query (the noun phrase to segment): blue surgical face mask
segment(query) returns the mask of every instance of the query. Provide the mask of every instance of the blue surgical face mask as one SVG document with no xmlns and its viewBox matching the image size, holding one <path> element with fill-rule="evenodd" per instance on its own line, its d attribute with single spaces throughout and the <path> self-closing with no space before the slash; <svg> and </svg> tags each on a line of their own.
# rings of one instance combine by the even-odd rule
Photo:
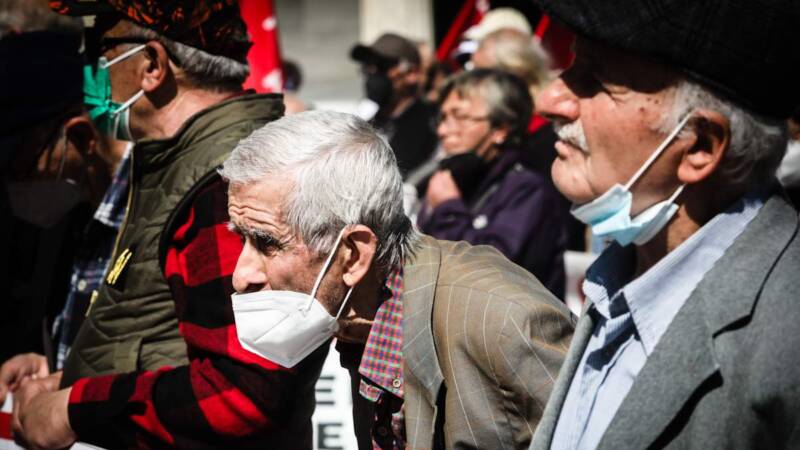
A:
<svg viewBox="0 0 800 450">
<path fill-rule="evenodd" d="M 573 206 L 571 213 L 580 221 L 590 226 L 593 234 L 601 239 L 613 239 L 623 246 L 633 243 L 637 245 L 642 245 L 654 237 L 671 219 L 678 210 L 678 205 L 673 202 L 680 195 L 685 185 L 680 186 L 670 197 L 649 207 L 635 217 L 631 217 L 632 196 L 630 189 L 663 152 L 683 128 L 691 116 L 689 113 L 672 131 L 656 150 L 625 185 L 616 184 L 602 195 L 596 199 L 580 206 Z"/>
<path fill-rule="evenodd" d="M 133 141 L 130 129 L 130 108 L 145 92 L 140 90 L 124 103 L 120 104 L 111 100 L 111 86 L 108 68 L 144 49 L 146 45 L 140 45 L 127 51 L 110 61 L 103 57 L 99 58 L 96 71 L 89 65 L 84 66 L 84 103 L 89 110 L 90 117 L 98 128 L 100 132 L 112 138 L 120 140 Z"/>
</svg>

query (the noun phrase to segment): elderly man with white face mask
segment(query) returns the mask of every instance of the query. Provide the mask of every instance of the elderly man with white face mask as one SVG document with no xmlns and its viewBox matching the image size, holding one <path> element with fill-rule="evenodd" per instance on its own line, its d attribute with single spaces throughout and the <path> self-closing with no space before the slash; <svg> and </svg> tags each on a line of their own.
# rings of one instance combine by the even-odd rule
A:
<svg viewBox="0 0 800 450">
<path fill-rule="evenodd" d="M 787 143 L 785 120 L 800 99 L 800 90 L 792 74 L 799 61 L 792 44 L 797 42 L 800 7 L 797 2 L 779 1 L 754 5 L 750 2 L 638 1 L 621 11 L 616 1 L 538 0 L 546 12 L 576 30 L 575 63 L 539 95 L 539 111 L 554 121 L 560 138 L 552 173 L 557 188 L 574 203 L 572 213 L 609 245 L 589 269 L 583 287 L 587 300 L 568 356 L 531 448 L 576 449 L 705 448 L 797 448 L 800 443 L 800 372 L 794 358 L 799 344 L 797 294 L 800 290 L 800 248 L 797 212 L 776 184 L 775 173 Z"/>
<path fill-rule="evenodd" d="M 287 367 L 292 367 L 336 335 L 342 362 L 354 380 L 354 416 L 359 448 L 432 448 L 437 441 L 450 447 L 493 448 L 526 447 L 538 422 L 573 328 L 567 310 L 531 275 L 490 247 L 440 241 L 418 234 L 402 210 L 402 180 L 390 147 L 366 122 L 346 114 L 318 111 L 295 114 L 268 124 L 240 142 L 220 171 L 229 182 L 229 211 L 232 228 L 244 238 L 245 244 L 232 278 L 238 294 L 232 297 L 239 342 L 249 351 Z"/>
</svg>

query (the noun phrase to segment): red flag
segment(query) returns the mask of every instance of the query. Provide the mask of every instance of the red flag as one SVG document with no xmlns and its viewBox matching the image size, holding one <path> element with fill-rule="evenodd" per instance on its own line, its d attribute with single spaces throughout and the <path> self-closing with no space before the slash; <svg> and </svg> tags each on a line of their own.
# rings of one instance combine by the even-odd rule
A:
<svg viewBox="0 0 800 450">
<path fill-rule="evenodd" d="M 485 14 L 489 9 L 489 0 L 466 0 L 442 41 L 437 49 L 436 56 L 439 61 L 450 61 L 451 55 L 453 51 L 458 45 L 461 39 L 461 35 L 471 26 L 479 23 Z"/>
<path fill-rule="evenodd" d="M 563 26 L 551 20 L 548 16 L 543 14 L 534 34 L 539 38 L 542 45 L 552 57 L 554 67 L 560 69 L 565 69 L 571 64 L 573 57 L 571 46 L 574 36 L 572 32 Z"/>
<path fill-rule="evenodd" d="M 274 13 L 273 0 L 239 0 L 239 5 L 242 17 L 245 22 L 253 44 L 248 54 L 248 60 L 250 67 L 250 75 L 243 85 L 247 89 L 254 89 L 258 92 L 282 92 L 282 77 L 281 62 L 277 23 Z"/>
</svg>

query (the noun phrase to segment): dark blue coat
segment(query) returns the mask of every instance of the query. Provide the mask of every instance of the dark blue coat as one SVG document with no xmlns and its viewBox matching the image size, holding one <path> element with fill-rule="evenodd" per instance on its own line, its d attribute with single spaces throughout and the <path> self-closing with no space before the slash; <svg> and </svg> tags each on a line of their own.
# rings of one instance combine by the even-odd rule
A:
<svg viewBox="0 0 800 450">
<path fill-rule="evenodd" d="M 461 198 L 449 200 L 430 211 L 424 204 L 418 220 L 421 231 L 438 239 L 459 241 L 463 240 L 475 245 L 482 244 L 494 246 L 511 260 L 530 271 L 556 296 L 563 299 L 565 284 L 563 253 L 566 247 L 566 221 L 569 213 L 560 195 L 543 177 L 524 167 L 519 162 L 519 152 L 506 150 L 501 153 L 483 180 L 476 180 L 480 185 L 475 194 L 466 201 Z"/>
</svg>

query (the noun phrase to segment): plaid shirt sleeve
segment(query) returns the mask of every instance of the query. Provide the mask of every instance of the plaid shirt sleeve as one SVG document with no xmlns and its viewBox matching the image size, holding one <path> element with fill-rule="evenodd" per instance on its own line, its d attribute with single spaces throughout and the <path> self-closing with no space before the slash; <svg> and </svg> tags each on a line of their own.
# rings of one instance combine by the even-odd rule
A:
<svg viewBox="0 0 800 450">
<path fill-rule="evenodd" d="M 226 187 L 222 179 L 217 179 L 197 194 L 186 212 L 184 221 L 173 233 L 164 268 L 175 301 L 180 330 L 187 344 L 189 364 L 181 367 L 80 379 L 73 386 L 69 403 L 70 423 L 80 439 L 110 448 L 134 447 L 145 448 L 169 446 L 181 448 L 218 448 L 222 445 L 270 447 L 290 419 L 294 397 L 313 394 L 313 382 L 311 392 L 296 392 L 301 384 L 298 380 L 307 366 L 301 365 L 289 370 L 244 350 L 238 342 L 229 298 L 233 290 L 231 279 L 242 245 L 240 239 L 226 228 L 228 220 Z"/>
</svg>

